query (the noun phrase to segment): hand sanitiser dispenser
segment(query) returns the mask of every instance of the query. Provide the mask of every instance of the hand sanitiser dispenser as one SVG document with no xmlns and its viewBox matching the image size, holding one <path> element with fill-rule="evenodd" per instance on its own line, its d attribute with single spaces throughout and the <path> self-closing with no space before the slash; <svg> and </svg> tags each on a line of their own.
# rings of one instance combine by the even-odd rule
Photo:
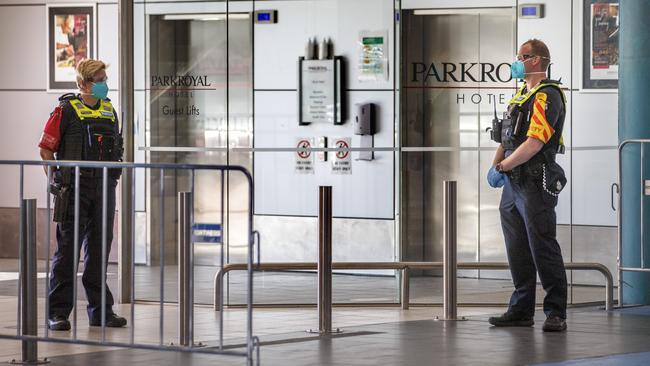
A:
<svg viewBox="0 0 650 366">
<path fill-rule="evenodd" d="M 353 123 L 354 125 L 354 133 L 357 135 L 361 135 L 360 140 L 360 148 L 373 148 L 373 136 L 376 131 L 376 106 L 372 103 L 356 104 L 356 115 Z M 369 161 L 374 159 L 374 152 L 370 150 L 368 151 L 360 151 L 359 153 L 358 160 L 367 160 Z"/>
</svg>

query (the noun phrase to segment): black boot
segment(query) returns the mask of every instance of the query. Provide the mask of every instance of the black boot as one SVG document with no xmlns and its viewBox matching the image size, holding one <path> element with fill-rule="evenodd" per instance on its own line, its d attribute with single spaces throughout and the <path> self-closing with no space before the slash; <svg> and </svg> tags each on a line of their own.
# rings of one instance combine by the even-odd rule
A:
<svg viewBox="0 0 650 366">
<path fill-rule="evenodd" d="M 110 314 L 106 314 L 106 318 L 105 325 L 107 327 L 117 328 L 126 326 L 127 322 L 126 318 L 118 316 L 117 315 L 113 313 L 108 313 Z M 102 319 L 99 318 L 95 319 L 91 319 L 90 321 L 90 325 L 93 326 L 101 326 L 101 320 Z"/>
<path fill-rule="evenodd" d="M 61 315 L 57 315 L 52 318 L 48 319 L 48 327 L 50 330 L 59 331 L 67 331 L 71 329 L 71 327 L 70 323 L 66 317 Z"/>
<path fill-rule="evenodd" d="M 526 317 L 513 313 L 507 312 L 502 315 L 497 317 L 490 317 L 488 321 L 491 325 L 498 327 L 529 327 L 535 324 L 532 317 Z"/>
<path fill-rule="evenodd" d="M 547 318 L 543 325 L 543 331 L 548 332 L 559 332 L 566 331 L 567 327 L 567 325 L 565 319 L 563 319 L 557 316 L 553 315 L 552 315 L 548 317 Z"/>
</svg>

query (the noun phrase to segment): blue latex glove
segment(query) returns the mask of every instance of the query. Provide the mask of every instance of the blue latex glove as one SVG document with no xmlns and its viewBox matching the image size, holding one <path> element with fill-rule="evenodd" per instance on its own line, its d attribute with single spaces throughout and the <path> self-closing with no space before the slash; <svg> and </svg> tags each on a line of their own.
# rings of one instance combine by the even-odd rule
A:
<svg viewBox="0 0 650 366">
<path fill-rule="evenodd" d="M 488 172 L 487 177 L 488 184 L 493 188 L 500 188 L 504 186 L 506 177 L 505 174 L 497 171 L 493 165 Z"/>
</svg>

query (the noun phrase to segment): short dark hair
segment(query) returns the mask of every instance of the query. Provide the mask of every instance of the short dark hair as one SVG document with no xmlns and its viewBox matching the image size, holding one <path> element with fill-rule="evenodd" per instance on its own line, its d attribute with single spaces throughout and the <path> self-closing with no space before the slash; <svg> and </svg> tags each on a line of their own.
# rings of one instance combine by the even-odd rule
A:
<svg viewBox="0 0 650 366">
<path fill-rule="evenodd" d="M 538 39 L 530 39 L 523 44 L 530 46 L 532 55 L 539 56 L 541 57 L 541 65 L 543 70 L 547 69 L 550 63 L 550 53 L 548 48 L 544 42 Z"/>
</svg>

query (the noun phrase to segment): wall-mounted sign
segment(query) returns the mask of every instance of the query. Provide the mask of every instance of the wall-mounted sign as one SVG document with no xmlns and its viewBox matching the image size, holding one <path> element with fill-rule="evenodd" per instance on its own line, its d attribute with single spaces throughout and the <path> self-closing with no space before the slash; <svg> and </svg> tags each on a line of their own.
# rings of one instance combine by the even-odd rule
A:
<svg viewBox="0 0 650 366">
<path fill-rule="evenodd" d="M 314 174 L 314 160 L 312 151 L 308 150 L 297 150 L 295 154 L 295 172 L 301 174 Z M 296 145 L 297 149 L 310 149 L 313 145 L 313 138 L 298 138 Z"/>
<path fill-rule="evenodd" d="M 333 152 L 332 166 L 332 170 L 331 170 L 333 174 L 351 174 L 351 163 L 352 165 L 351 152 L 348 150 L 341 150 Z M 333 139 L 333 143 L 332 147 L 339 149 L 349 149 L 351 146 L 351 138 L 347 137 L 345 138 L 337 138 Z"/>
<path fill-rule="evenodd" d="M 303 125 L 320 122 L 327 123 L 339 124 L 343 123 L 342 82 L 342 57 L 335 57 L 334 59 L 314 60 L 307 60 L 303 57 L 301 57 L 298 64 L 299 68 L 299 88 L 298 92 L 299 102 L 299 124 Z"/>
<path fill-rule="evenodd" d="M 388 80 L 388 52 L 387 31 L 381 31 L 372 32 L 368 31 L 362 31 L 359 37 L 360 52 L 359 65 L 359 81 L 383 81 Z"/>
<path fill-rule="evenodd" d="M 213 91 L 216 90 L 212 85 L 208 75 L 194 75 L 190 74 L 180 75 L 160 75 L 156 74 L 150 76 L 150 85 L 149 89 L 152 93 L 153 100 L 157 100 L 162 97 L 168 97 L 174 99 L 161 99 L 160 108 L 160 114 L 167 116 L 200 116 L 205 110 L 192 102 L 195 92 Z"/>
</svg>

